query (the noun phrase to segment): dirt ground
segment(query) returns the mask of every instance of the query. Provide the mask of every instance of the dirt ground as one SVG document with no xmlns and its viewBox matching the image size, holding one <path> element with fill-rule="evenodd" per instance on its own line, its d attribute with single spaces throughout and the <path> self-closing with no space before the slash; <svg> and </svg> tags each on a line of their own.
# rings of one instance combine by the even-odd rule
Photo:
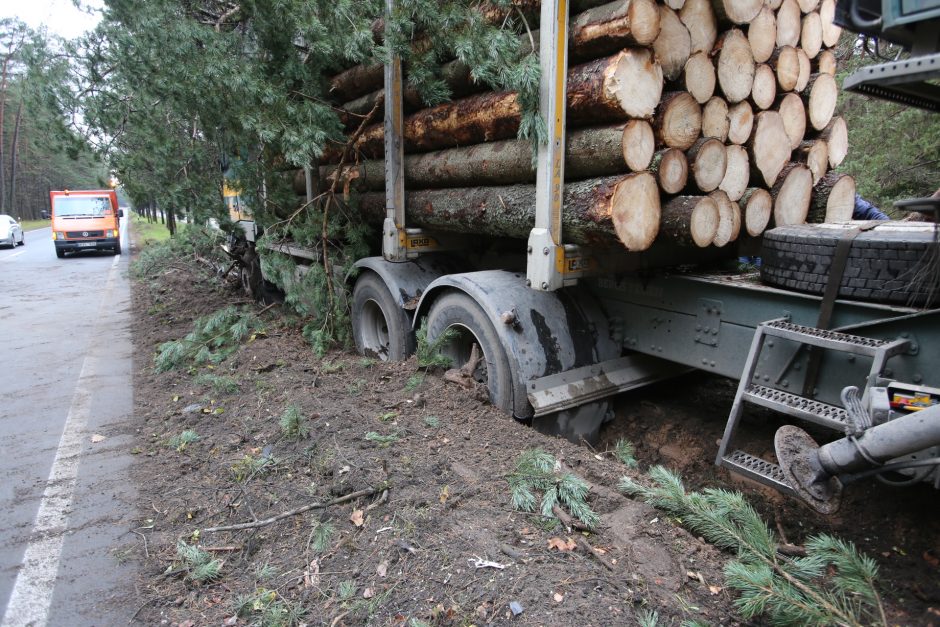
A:
<svg viewBox="0 0 940 627">
<path fill-rule="evenodd" d="M 679 470 L 690 487 L 723 486 L 744 490 L 770 523 L 796 545 L 813 532 L 831 532 L 852 540 L 877 561 L 891 625 L 940 625 L 940 550 L 936 492 L 924 485 L 899 491 L 872 482 L 851 487 L 839 516 L 824 518 L 773 492 L 732 478 L 712 465 L 736 382 L 704 375 L 691 375 L 619 397 L 616 417 L 594 449 L 543 435 L 509 418 L 413 362 L 385 364 L 340 351 L 318 359 L 300 335 L 299 324 L 274 306 L 261 312 L 266 328 L 216 367 L 154 373 L 155 347 L 188 334 L 194 319 L 232 303 L 249 304 L 234 283 L 221 281 L 200 264 L 173 264 L 155 280 L 134 282 L 135 406 L 140 423 L 136 477 L 140 492 L 138 540 L 131 548 L 141 564 L 139 624 L 200 625 L 299 624 L 320 625 L 632 625 L 644 611 L 658 611 L 660 626 L 692 621 L 714 625 L 743 624 L 733 610 L 734 595 L 723 584 L 722 567 L 731 557 L 685 531 L 662 513 L 615 491 L 620 476 L 642 477 L 649 464 L 664 464 Z M 513 510 L 507 481 L 523 449 L 545 449 L 592 486 L 588 501 L 602 517 L 596 534 L 549 526 L 542 517 Z M 221 565 L 217 579 L 199 584 L 177 556 L 179 542 L 200 547 Z M 755 415 L 745 423 L 751 450 L 770 451 L 775 425 L 769 416 Z M 337 502 L 247 530 L 208 532 L 206 528 L 258 521 L 311 504 Z M 630 470 L 607 452 L 621 436 L 635 441 L 641 470 Z M 298 407 L 309 435 L 293 439 L 283 433 L 279 419 L 291 404 Z M 197 432 L 199 439 L 177 449 L 167 443 L 186 430 Z"/>
</svg>

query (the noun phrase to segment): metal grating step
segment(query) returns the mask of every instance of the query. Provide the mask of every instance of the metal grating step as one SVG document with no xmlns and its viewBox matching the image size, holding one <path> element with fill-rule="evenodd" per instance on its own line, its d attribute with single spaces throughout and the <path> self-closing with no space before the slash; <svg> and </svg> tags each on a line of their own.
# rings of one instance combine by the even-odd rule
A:
<svg viewBox="0 0 940 627">
<path fill-rule="evenodd" d="M 775 321 L 762 324 L 765 335 L 784 338 L 819 347 L 861 355 L 874 356 L 879 349 L 893 349 L 892 354 L 905 350 L 908 344 L 907 340 L 885 340 L 870 338 L 821 329 L 782 321 Z"/>
<path fill-rule="evenodd" d="M 737 450 L 721 459 L 721 464 L 732 472 L 737 473 L 774 488 L 784 493 L 792 495 L 795 493 L 787 482 L 785 477 L 779 466 L 775 464 L 749 454 L 741 450 Z"/>
<path fill-rule="evenodd" d="M 753 385 L 748 385 L 742 397 L 745 401 L 771 409 L 815 424 L 843 432 L 849 420 L 847 413 L 843 408 L 807 398 L 791 393 L 763 386 Z"/>
</svg>

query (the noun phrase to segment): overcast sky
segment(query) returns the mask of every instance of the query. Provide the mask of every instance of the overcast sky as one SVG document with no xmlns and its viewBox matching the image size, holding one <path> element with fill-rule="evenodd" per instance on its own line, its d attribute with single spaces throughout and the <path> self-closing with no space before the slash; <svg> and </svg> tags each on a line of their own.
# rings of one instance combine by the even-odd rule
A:
<svg viewBox="0 0 940 627">
<path fill-rule="evenodd" d="M 45 26 L 51 32 L 68 39 L 77 37 L 87 30 L 94 28 L 100 17 L 95 13 L 90 14 L 76 8 L 72 0 L 1 0 L 0 5 L 0 18 L 11 17 L 17 17 L 31 27 L 37 29 L 41 26 Z M 83 6 L 99 7 L 103 6 L 102 0 L 80 0 Z"/>
</svg>

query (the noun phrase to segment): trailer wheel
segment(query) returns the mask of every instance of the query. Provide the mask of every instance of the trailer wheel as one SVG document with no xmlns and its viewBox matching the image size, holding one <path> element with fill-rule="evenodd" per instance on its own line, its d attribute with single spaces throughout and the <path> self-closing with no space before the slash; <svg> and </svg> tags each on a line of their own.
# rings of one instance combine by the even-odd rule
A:
<svg viewBox="0 0 940 627">
<path fill-rule="evenodd" d="M 939 284 L 940 257 L 933 226 L 917 223 L 887 222 L 868 231 L 863 231 L 853 240 L 839 290 L 840 297 L 854 300 L 919 305 L 928 304 L 931 299 L 936 300 Z M 761 278 L 767 284 L 815 294 L 824 292 L 838 241 L 851 224 L 841 225 L 799 225 L 778 227 L 763 234 Z"/>
<path fill-rule="evenodd" d="M 358 352 L 365 355 L 374 356 L 384 361 L 403 361 L 414 351 L 415 341 L 410 319 L 403 308 L 397 303 L 380 277 L 373 272 L 366 272 L 357 281 L 353 292 L 352 309 L 351 314 L 354 340 Z"/>
<path fill-rule="evenodd" d="M 468 362 L 474 344 L 478 344 L 483 356 L 474 373 L 474 379 L 486 385 L 492 405 L 511 413 L 513 409 L 514 386 L 510 364 L 497 332 L 484 311 L 472 298 L 463 292 L 452 291 L 443 295 L 432 304 L 427 319 L 427 340 L 432 343 L 450 329 L 455 336 L 441 346 L 441 353 L 450 358 L 453 368 L 459 368 Z"/>
</svg>

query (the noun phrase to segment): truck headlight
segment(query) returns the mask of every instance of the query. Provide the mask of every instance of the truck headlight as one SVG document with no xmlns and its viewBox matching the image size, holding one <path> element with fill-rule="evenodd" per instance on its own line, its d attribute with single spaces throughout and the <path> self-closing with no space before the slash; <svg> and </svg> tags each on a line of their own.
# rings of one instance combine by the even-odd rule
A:
<svg viewBox="0 0 940 627">
<path fill-rule="evenodd" d="M 57 232 L 53 232 L 53 239 L 58 240 L 62 240 L 66 239 L 65 237 L 65 233 L 56 231 Z"/>
</svg>

